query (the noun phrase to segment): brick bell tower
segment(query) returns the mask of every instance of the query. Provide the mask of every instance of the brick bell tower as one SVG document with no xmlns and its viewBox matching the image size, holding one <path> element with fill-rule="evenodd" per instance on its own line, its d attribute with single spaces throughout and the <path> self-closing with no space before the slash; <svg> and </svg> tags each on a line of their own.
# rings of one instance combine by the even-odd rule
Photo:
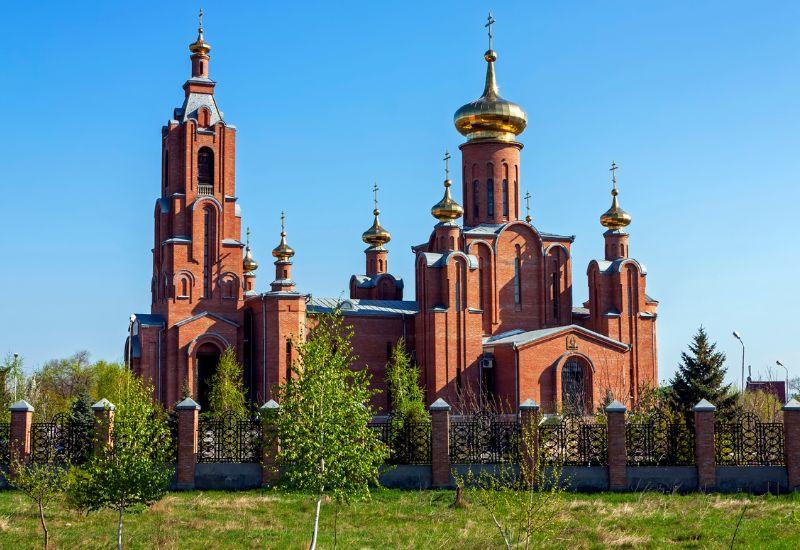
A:
<svg viewBox="0 0 800 550">
<path fill-rule="evenodd" d="M 125 352 L 135 370 L 152 381 L 156 399 L 169 406 L 178 401 L 186 390 L 205 408 L 207 404 L 207 383 L 223 351 L 230 346 L 239 351 L 244 272 L 241 237 L 241 214 L 235 191 L 235 151 L 236 129 L 225 121 L 214 97 L 215 82 L 209 78 L 210 45 L 204 41 L 201 9 L 197 40 L 190 45 L 191 76 L 183 85 L 185 94 L 182 106 L 174 110 L 173 118 L 162 129 L 162 170 L 161 195 L 156 203 L 155 216 L 151 315 L 132 315 L 130 333 L 131 343 Z M 253 270 L 250 266 L 246 283 L 253 285 Z"/>
</svg>

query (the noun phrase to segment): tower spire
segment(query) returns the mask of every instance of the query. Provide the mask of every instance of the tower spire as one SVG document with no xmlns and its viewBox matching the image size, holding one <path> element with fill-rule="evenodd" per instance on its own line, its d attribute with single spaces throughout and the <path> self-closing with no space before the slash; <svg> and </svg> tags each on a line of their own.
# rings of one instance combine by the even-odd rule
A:
<svg viewBox="0 0 800 550">
<path fill-rule="evenodd" d="M 362 234 L 362 240 L 373 248 L 382 248 L 384 244 L 388 243 L 391 239 L 391 234 L 380 225 L 379 217 L 380 211 L 378 207 L 378 192 L 379 188 L 377 183 L 374 183 L 373 188 L 373 194 L 374 206 L 373 215 L 374 217 L 372 226 Z"/>
<path fill-rule="evenodd" d="M 253 272 L 258 269 L 258 264 L 252 257 L 250 246 L 250 236 L 251 232 L 249 227 L 247 227 L 246 232 L 246 240 L 245 255 L 243 261 L 243 268 L 245 272 Z"/>
<path fill-rule="evenodd" d="M 189 45 L 189 49 L 192 53 L 191 57 L 192 63 L 192 78 L 199 78 L 208 78 L 208 67 L 209 53 L 212 46 L 204 41 L 203 16 L 203 11 L 201 7 L 198 14 L 198 35 L 196 41 Z"/>
<path fill-rule="evenodd" d="M 616 172 L 619 168 L 613 160 L 609 170 L 612 174 L 612 203 L 610 208 L 600 217 L 600 224 L 612 231 L 620 230 L 626 227 L 630 224 L 632 219 L 630 215 L 619 206 Z"/>
<path fill-rule="evenodd" d="M 432 207 L 431 212 L 433 216 L 443 223 L 452 222 L 463 215 L 463 209 L 456 201 L 452 199 L 450 189 L 452 183 L 449 177 L 449 161 L 451 157 L 447 150 L 443 159 L 445 166 L 445 173 L 446 177 L 443 183 L 445 190 L 444 197 Z"/>
</svg>

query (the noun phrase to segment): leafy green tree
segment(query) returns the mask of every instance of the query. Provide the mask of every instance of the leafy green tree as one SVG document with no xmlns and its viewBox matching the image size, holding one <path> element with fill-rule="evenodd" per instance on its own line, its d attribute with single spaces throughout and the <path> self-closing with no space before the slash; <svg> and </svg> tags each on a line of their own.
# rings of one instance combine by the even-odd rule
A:
<svg viewBox="0 0 800 550">
<path fill-rule="evenodd" d="M 311 550 L 316 549 L 321 503 L 325 494 L 331 494 L 338 503 L 359 497 L 369 497 L 369 482 L 377 483 L 378 469 L 389 455 L 386 446 L 375 437 L 368 424 L 373 415 L 368 403 L 375 392 L 369 388 L 369 376 L 366 370 L 353 370 L 352 328 L 344 324 L 341 312 L 337 310 L 332 314 L 320 316 L 307 341 L 296 343 L 298 358 L 292 369 L 293 376 L 279 389 L 280 408 L 276 420 L 277 432 L 281 442 L 278 458 L 283 470 L 283 480 L 288 487 L 315 493 L 316 503 L 311 544 Z"/>
<path fill-rule="evenodd" d="M 34 406 L 37 416 L 44 418 L 50 418 L 56 414 L 68 411 L 70 405 L 75 398 L 81 395 L 91 395 L 96 383 L 95 371 L 91 368 L 88 351 L 80 351 L 67 358 L 49 360 L 34 373 L 36 389 L 35 400 L 29 401 Z"/>
<path fill-rule="evenodd" d="M 243 382 L 243 368 L 237 360 L 235 350 L 229 346 L 222 355 L 216 370 L 209 383 L 210 416 L 219 419 L 242 419 L 249 415 Z"/>
<path fill-rule="evenodd" d="M 46 523 L 45 510 L 51 503 L 60 497 L 63 492 L 66 475 L 66 469 L 54 463 L 51 456 L 49 461 L 37 463 L 31 462 L 27 463 L 17 462 L 9 473 L 0 472 L 0 474 L 6 477 L 10 485 L 17 489 L 34 502 L 37 507 L 41 527 L 43 534 L 43 547 L 47 550 L 49 543 L 49 531 Z"/>
<path fill-rule="evenodd" d="M 23 371 L 23 361 L 21 357 L 11 353 L 7 353 L 0 365 L 0 421 L 6 422 L 10 421 L 10 415 L 9 406 L 16 401 L 25 397 L 25 377 Z"/>
<path fill-rule="evenodd" d="M 668 393 L 671 406 L 685 414 L 690 425 L 693 421 L 692 408 L 702 399 L 706 399 L 717 407 L 718 414 L 724 417 L 729 417 L 736 411 L 737 395 L 730 384 L 723 384 L 726 371 L 724 353 L 716 351 L 716 343 L 710 342 L 705 330 L 701 325 L 689 346 L 689 352 L 681 352 L 682 362 L 672 380 Z"/>
<path fill-rule="evenodd" d="M 129 377 L 127 386 L 116 407 L 113 429 L 113 446 L 96 455 L 84 466 L 73 470 L 68 487 L 69 501 L 74 507 L 90 511 L 101 509 L 111 509 L 117 511 L 117 548 L 122 549 L 123 518 L 126 511 L 137 511 L 147 507 L 160 499 L 168 490 L 171 474 L 168 464 L 170 453 L 170 436 L 164 417 L 164 411 L 152 401 L 152 389 L 137 377 Z"/>
<path fill-rule="evenodd" d="M 420 384 L 420 372 L 416 365 L 412 364 L 410 355 L 406 349 L 404 339 L 400 338 L 392 349 L 390 359 L 386 371 L 386 379 L 390 397 L 392 414 L 399 419 L 417 421 L 429 418 L 425 406 L 423 390 Z"/>
<path fill-rule="evenodd" d="M 92 396 L 95 401 L 105 398 L 111 402 L 116 403 L 121 400 L 128 385 L 129 378 L 133 375 L 132 371 L 123 364 L 119 363 L 111 363 L 101 360 L 93 364 L 91 368 L 94 372 L 95 383 L 92 392 Z"/>
</svg>

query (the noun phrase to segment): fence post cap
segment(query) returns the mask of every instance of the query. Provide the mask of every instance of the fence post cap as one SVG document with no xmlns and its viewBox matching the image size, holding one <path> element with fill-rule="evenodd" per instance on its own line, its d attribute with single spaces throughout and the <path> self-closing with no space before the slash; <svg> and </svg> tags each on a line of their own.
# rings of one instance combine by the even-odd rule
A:
<svg viewBox="0 0 800 550">
<path fill-rule="evenodd" d="M 797 399 L 793 398 L 792 397 L 782 408 L 782 410 L 787 411 L 800 411 L 800 403 Z"/>
<path fill-rule="evenodd" d="M 103 398 L 91 406 L 94 411 L 115 410 L 116 406 L 105 398 Z"/>
<path fill-rule="evenodd" d="M 12 404 L 8 409 L 13 412 L 17 411 L 24 412 L 33 412 L 35 408 L 23 399 L 16 402 Z"/>
<path fill-rule="evenodd" d="M 693 408 L 693 412 L 715 412 L 717 408 L 715 406 L 705 399 L 701 399 Z"/>
<path fill-rule="evenodd" d="M 534 399 L 528 398 L 518 407 L 522 410 L 539 410 L 539 405 L 533 400 Z"/>
<path fill-rule="evenodd" d="M 270 399 L 270 400 L 263 404 L 260 408 L 261 411 L 268 411 L 275 410 L 279 409 L 279 405 L 274 399 Z"/>
<path fill-rule="evenodd" d="M 438 398 L 434 403 L 430 405 L 429 409 L 432 411 L 449 411 L 451 408 L 449 404 L 442 398 Z"/>
<path fill-rule="evenodd" d="M 199 410 L 201 409 L 200 405 L 196 402 L 190 397 L 189 396 L 175 406 L 176 410 Z"/>
<path fill-rule="evenodd" d="M 617 400 L 614 400 L 605 407 L 605 411 L 608 413 L 625 413 L 627 410 L 626 406 Z"/>
</svg>

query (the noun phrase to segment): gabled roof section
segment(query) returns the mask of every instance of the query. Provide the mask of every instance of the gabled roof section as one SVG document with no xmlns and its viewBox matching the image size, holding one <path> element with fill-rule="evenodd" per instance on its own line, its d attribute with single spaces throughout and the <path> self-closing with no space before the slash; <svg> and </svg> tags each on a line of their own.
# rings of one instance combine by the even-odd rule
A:
<svg viewBox="0 0 800 550">
<path fill-rule="evenodd" d="M 507 222 L 498 224 L 481 224 L 477 226 L 469 228 L 464 228 L 464 235 L 472 237 L 495 237 L 499 235 L 506 226 L 513 222 Z M 572 242 L 576 239 L 574 235 L 569 236 L 550 233 L 540 231 L 531 225 L 536 232 L 538 232 L 543 240 L 552 241 L 563 241 Z"/>
<path fill-rule="evenodd" d="M 165 321 L 163 317 L 159 314 L 144 314 L 138 313 L 134 315 L 134 320 L 144 327 L 162 327 L 165 325 Z"/>
<path fill-rule="evenodd" d="M 321 314 L 333 312 L 338 307 L 344 316 L 413 316 L 419 311 L 416 301 L 393 300 L 340 299 L 312 297 L 307 305 L 307 312 L 312 314 L 317 313 Z"/>
<path fill-rule="evenodd" d="M 474 269 L 478 268 L 478 260 L 476 256 L 458 251 L 450 251 L 445 254 L 429 252 L 422 252 L 421 256 L 425 259 L 427 267 L 441 268 L 446 266 L 452 256 L 457 255 L 465 256 L 468 261 L 470 269 Z"/>
<path fill-rule="evenodd" d="M 223 114 L 219 109 L 217 105 L 213 94 L 192 92 L 186 97 L 182 106 L 174 110 L 173 118 L 182 124 L 190 119 L 198 120 L 198 110 L 204 107 L 208 108 L 210 114 L 209 127 L 219 122 L 224 122 Z M 200 77 L 195 77 L 188 82 L 195 81 L 205 83 L 214 82 L 209 79 Z"/>
<path fill-rule="evenodd" d="M 239 327 L 238 323 L 232 320 L 217 314 L 208 311 L 204 311 L 200 313 L 182 320 L 176 323 L 175 326 L 182 326 L 190 323 L 205 317 L 210 317 L 217 320 L 224 322 L 231 325 L 235 327 Z"/>
<path fill-rule="evenodd" d="M 373 276 L 371 276 L 360 274 L 351 276 L 356 280 L 356 284 L 358 288 L 375 288 L 382 278 L 389 278 L 394 281 L 395 287 L 401 289 L 405 287 L 402 278 L 397 278 L 388 273 L 384 273 Z"/>
<path fill-rule="evenodd" d="M 592 260 L 598 264 L 600 272 L 604 274 L 619 273 L 624 264 L 630 262 L 638 266 L 643 275 L 647 275 L 647 270 L 645 265 L 632 258 L 621 258 L 613 261 L 603 260 Z"/>
<path fill-rule="evenodd" d="M 530 331 L 511 331 L 502 333 L 483 339 L 483 346 L 511 345 L 515 347 L 519 347 L 533 343 L 561 333 L 574 331 L 586 336 L 598 339 L 613 346 L 626 350 L 630 348 L 629 345 L 619 341 L 577 325 L 572 324 L 567 326 L 555 327 Z"/>
</svg>

